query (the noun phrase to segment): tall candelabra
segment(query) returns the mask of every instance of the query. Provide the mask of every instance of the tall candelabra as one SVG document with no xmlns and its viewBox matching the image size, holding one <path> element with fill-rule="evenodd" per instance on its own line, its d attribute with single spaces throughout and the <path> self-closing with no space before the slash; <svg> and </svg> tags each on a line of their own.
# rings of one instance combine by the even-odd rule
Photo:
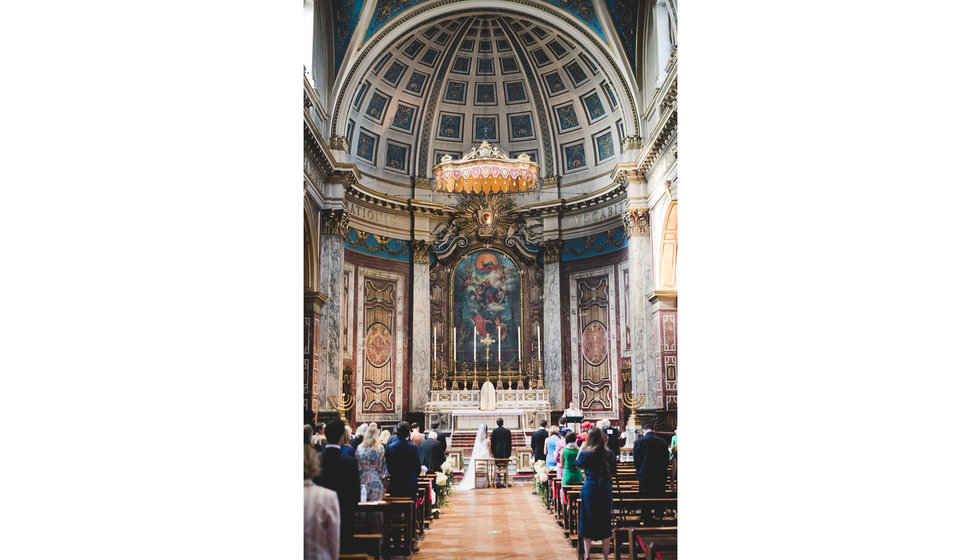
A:
<svg viewBox="0 0 980 560">
<path fill-rule="evenodd" d="M 338 395 L 329 397 L 330 402 L 338 412 L 342 421 L 346 424 L 348 422 L 344 413 L 354 405 L 354 395 L 345 396 L 342 392 Z"/>
<path fill-rule="evenodd" d="M 641 393 L 639 394 L 632 392 L 623 393 L 622 398 L 624 404 L 631 412 L 627 425 L 634 428 L 636 427 L 636 410 L 640 408 L 645 402 L 645 395 Z"/>
</svg>

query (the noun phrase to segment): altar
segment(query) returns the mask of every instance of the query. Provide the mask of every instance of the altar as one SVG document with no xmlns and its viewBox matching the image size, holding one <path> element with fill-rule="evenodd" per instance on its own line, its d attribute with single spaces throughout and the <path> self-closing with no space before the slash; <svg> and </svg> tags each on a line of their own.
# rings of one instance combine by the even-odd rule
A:
<svg viewBox="0 0 980 560">
<path fill-rule="evenodd" d="M 424 409 L 428 425 L 437 421 L 452 431 L 476 431 L 481 423 L 486 423 L 490 430 L 496 428 L 496 418 L 504 418 L 504 424 L 508 429 L 520 431 L 533 430 L 541 420 L 550 420 L 551 406 L 546 389 L 496 389 L 496 410 L 480 410 L 480 390 L 440 390 L 430 391 L 430 398 Z"/>
</svg>

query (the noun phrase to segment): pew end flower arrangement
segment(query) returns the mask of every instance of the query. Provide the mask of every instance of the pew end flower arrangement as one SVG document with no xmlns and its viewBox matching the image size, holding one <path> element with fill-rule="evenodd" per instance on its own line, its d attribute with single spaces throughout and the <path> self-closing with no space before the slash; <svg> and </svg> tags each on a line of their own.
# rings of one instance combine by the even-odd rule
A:
<svg viewBox="0 0 980 560">
<path fill-rule="evenodd" d="M 441 510 L 448 503 L 448 497 L 455 493 L 454 487 L 456 483 L 453 468 L 448 460 L 441 465 L 441 472 L 436 473 L 435 483 L 437 498 L 437 508 L 432 511 L 437 518 Z"/>
<path fill-rule="evenodd" d="M 535 462 L 533 466 L 535 473 L 533 476 L 535 490 L 537 495 L 541 501 L 543 505 L 547 508 L 549 504 L 548 500 L 547 483 L 549 478 L 545 460 L 540 460 Z"/>
</svg>

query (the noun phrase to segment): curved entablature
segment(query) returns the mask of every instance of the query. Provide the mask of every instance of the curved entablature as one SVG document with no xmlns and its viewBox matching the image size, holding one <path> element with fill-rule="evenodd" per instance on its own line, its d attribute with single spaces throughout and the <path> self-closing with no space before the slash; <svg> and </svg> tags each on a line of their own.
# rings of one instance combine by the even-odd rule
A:
<svg viewBox="0 0 980 560">
<path fill-rule="evenodd" d="M 347 137 L 349 162 L 355 164 L 375 191 L 406 198 L 412 196 L 413 177 L 431 178 L 432 167 L 442 155 L 457 156 L 487 138 L 513 157 L 525 152 L 542 167 L 541 176 L 561 176 L 563 185 L 582 186 L 568 193 L 577 196 L 608 183 L 607 174 L 621 160 L 626 139 L 638 133 L 633 81 L 625 78 L 608 45 L 575 19 L 547 7 L 547 3 L 515 3 L 507 9 L 476 8 L 479 2 L 427 2 L 394 19 L 367 39 L 358 56 L 352 56 L 338 81 L 330 135 Z M 416 190 L 413 196 L 438 202 L 438 196 L 422 195 Z M 544 189 L 541 199 L 558 198 Z"/>
</svg>

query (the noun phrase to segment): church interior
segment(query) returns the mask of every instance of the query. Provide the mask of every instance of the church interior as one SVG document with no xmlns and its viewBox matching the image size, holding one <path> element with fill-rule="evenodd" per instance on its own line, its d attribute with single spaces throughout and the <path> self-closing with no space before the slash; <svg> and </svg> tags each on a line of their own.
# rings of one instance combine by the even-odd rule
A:
<svg viewBox="0 0 980 560">
<path fill-rule="evenodd" d="M 678 349 L 677 7 L 675 0 L 506 0 L 491 6 L 479 1 L 360 0 L 305 0 L 303 115 L 304 153 L 304 276 L 303 421 L 312 425 L 339 418 L 354 429 L 369 422 L 394 433 L 399 422 L 417 422 L 425 431 L 437 423 L 448 435 L 446 458 L 456 476 L 462 475 L 479 426 L 501 418 L 512 434 L 513 452 L 507 469 L 516 485 L 526 484 L 538 474 L 530 438 L 541 423 L 555 427 L 580 413 L 579 427 L 605 420 L 624 437 L 621 451 L 628 452 L 644 423 L 668 441 L 676 434 L 678 405 Z M 545 483 L 539 491 L 551 499 L 537 512 L 550 518 L 573 515 Z M 430 512 L 418 511 L 416 537 L 439 524 Z M 565 535 L 582 553 L 581 541 L 565 522 Z M 524 485 L 520 500 L 535 498 Z M 433 557 L 422 542 L 421 558 Z"/>
</svg>

